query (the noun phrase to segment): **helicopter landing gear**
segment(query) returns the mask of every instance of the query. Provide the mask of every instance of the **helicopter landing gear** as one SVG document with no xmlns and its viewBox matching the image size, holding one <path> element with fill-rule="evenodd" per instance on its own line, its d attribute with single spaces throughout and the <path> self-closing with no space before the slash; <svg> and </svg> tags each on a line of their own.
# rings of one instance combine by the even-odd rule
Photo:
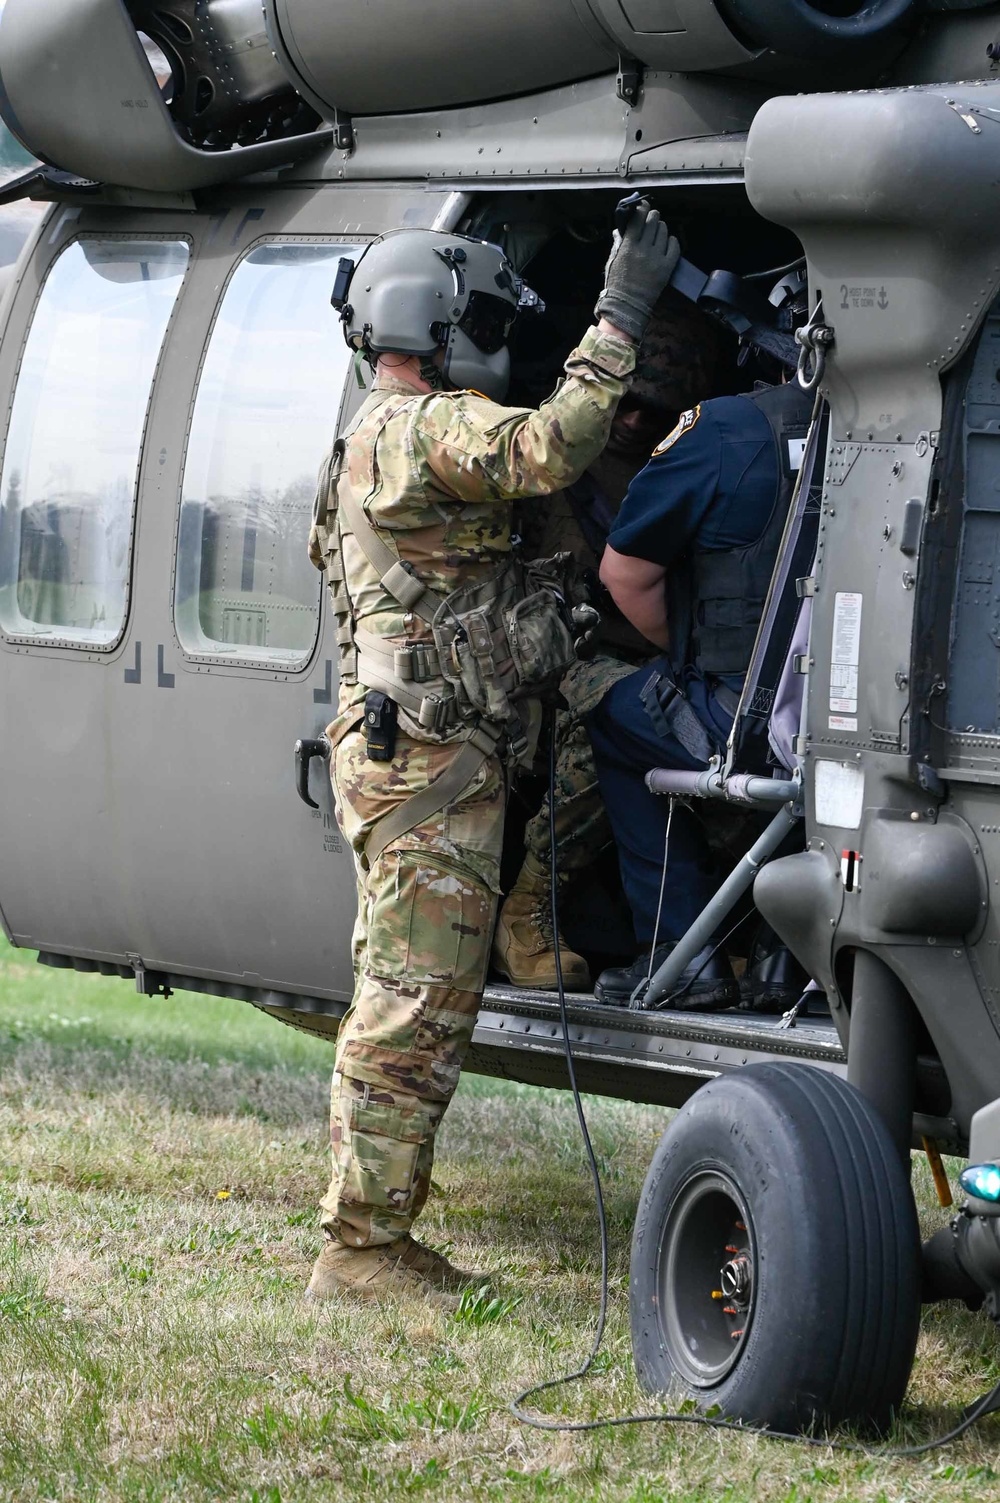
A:
<svg viewBox="0 0 1000 1503">
<path fill-rule="evenodd" d="M 840 1079 L 798 1063 L 764 1063 L 707 1084 L 684 1106 L 658 1146 L 643 1189 L 633 1236 L 630 1283 L 632 1343 L 639 1377 L 647 1388 L 745 1422 L 786 1432 L 847 1424 L 884 1431 L 902 1401 L 913 1360 L 920 1314 L 920 1248 L 915 1207 L 905 1170 L 878 1114 L 856 1090 Z"/>
</svg>

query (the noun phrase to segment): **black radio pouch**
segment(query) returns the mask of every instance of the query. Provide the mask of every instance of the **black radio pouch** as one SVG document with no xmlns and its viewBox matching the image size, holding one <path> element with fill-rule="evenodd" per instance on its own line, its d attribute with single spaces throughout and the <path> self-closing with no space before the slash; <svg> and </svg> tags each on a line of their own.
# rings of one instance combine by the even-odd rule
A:
<svg viewBox="0 0 1000 1503">
<path fill-rule="evenodd" d="M 391 762 L 395 753 L 398 713 L 396 703 L 384 691 L 372 690 L 366 695 L 364 707 L 364 724 L 368 759 L 379 762 Z"/>
</svg>

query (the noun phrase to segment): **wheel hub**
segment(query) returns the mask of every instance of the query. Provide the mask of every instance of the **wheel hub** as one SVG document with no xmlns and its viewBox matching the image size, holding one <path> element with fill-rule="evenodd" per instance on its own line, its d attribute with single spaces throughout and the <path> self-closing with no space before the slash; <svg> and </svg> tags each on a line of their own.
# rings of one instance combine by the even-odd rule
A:
<svg viewBox="0 0 1000 1503">
<path fill-rule="evenodd" d="M 723 1382 L 738 1361 L 750 1329 L 755 1304 L 755 1244 L 747 1205 L 733 1181 L 720 1171 L 704 1169 L 693 1174 L 677 1193 L 665 1221 L 660 1250 L 660 1315 L 663 1338 L 674 1366 L 693 1387 L 709 1388 Z"/>
<path fill-rule="evenodd" d="M 719 1277 L 719 1281 L 723 1295 L 728 1299 L 745 1306 L 752 1291 L 753 1279 L 753 1265 L 748 1253 L 742 1252 L 722 1266 Z"/>
</svg>

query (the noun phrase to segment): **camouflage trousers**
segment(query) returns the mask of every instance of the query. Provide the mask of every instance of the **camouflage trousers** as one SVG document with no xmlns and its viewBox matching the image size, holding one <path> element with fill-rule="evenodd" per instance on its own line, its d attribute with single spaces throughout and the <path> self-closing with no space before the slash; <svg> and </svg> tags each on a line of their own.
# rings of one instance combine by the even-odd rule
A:
<svg viewBox="0 0 1000 1503">
<path fill-rule="evenodd" d="M 505 775 L 498 759 L 487 760 L 455 802 L 387 847 L 368 870 L 363 854 L 367 837 L 384 816 L 436 777 L 453 760 L 458 747 L 426 744 L 400 734 L 392 763 L 368 761 L 363 734 L 353 730 L 335 748 L 331 770 L 339 822 L 355 854 L 360 905 L 354 935 L 355 993 L 339 1032 L 331 1097 L 332 1181 L 322 1203 L 322 1224 L 327 1234 L 355 1248 L 389 1242 L 404 1234 L 423 1207 L 429 1188 L 435 1135 L 458 1080 L 481 1000 L 495 921 L 506 796 Z"/>
<path fill-rule="evenodd" d="M 560 690 L 567 707 L 556 715 L 555 819 L 556 833 L 556 864 L 560 879 L 590 867 L 600 852 L 611 845 L 614 837 L 599 788 L 593 753 L 583 719 L 592 711 L 614 683 L 636 671 L 635 665 L 604 655 L 573 664 L 561 682 Z M 547 793 L 539 811 L 527 824 L 525 832 L 526 853 L 539 869 L 548 870 L 550 858 L 549 801 Z"/>
</svg>

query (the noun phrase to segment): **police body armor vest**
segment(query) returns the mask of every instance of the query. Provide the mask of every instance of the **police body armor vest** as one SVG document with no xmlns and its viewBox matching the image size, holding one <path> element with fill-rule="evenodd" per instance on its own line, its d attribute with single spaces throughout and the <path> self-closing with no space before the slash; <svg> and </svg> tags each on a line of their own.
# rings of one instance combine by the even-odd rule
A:
<svg viewBox="0 0 1000 1503">
<path fill-rule="evenodd" d="M 527 563 L 512 555 L 489 576 L 443 594 L 423 583 L 411 565 L 399 556 L 391 530 L 373 525 L 361 501 L 339 482 L 352 429 L 335 444 L 320 481 L 314 519 L 336 616 L 342 681 L 385 691 L 429 740 L 470 741 L 483 752 L 493 752 L 505 738 L 514 757 L 524 758 L 533 748 L 529 731 L 538 725 L 530 705 L 556 686 L 575 657 L 565 586 L 570 555 Z M 427 625 L 432 640 L 400 644 L 371 632 L 356 623 L 344 572 L 340 542 L 342 529 L 352 533 L 388 596 Z M 387 400 L 384 421 L 399 409 L 399 404 Z M 364 406 L 354 426 L 366 415 Z"/>
<path fill-rule="evenodd" d="M 778 480 L 772 509 L 760 537 L 746 546 L 725 551 L 686 554 L 667 582 L 670 618 L 671 666 L 679 683 L 684 669 L 692 665 L 702 676 L 744 676 L 748 669 L 783 534 L 815 399 L 794 381 L 741 398 L 756 407 L 767 420 L 774 441 Z"/>
</svg>

